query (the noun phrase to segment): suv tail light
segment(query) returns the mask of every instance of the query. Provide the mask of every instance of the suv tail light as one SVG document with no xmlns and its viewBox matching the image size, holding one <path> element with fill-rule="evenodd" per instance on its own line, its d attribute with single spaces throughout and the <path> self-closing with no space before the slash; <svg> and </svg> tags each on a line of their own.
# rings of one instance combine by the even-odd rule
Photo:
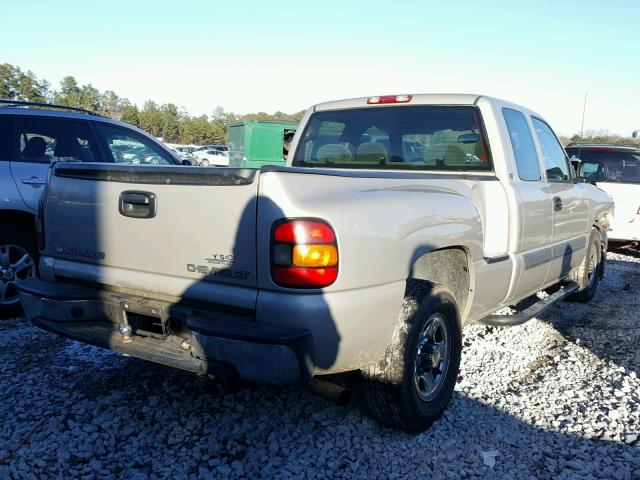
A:
<svg viewBox="0 0 640 480">
<path fill-rule="evenodd" d="M 338 272 L 338 250 L 335 233 L 331 226 L 322 220 L 310 219 L 295 219 L 278 222 L 274 227 L 272 237 L 272 249 L 271 268 L 272 278 L 275 283 L 281 286 L 297 288 L 319 288 L 328 286 L 336 280 Z"/>
<path fill-rule="evenodd" d="M 44 195 L 42 195 L 38 202 L 37 214 L 36 215 L 35 225 L 37 244 L 38 249 L 42 252 L 45 248 L 45 243 L 44 220 L 44 210 L 43 199 Z"/>
</svg>

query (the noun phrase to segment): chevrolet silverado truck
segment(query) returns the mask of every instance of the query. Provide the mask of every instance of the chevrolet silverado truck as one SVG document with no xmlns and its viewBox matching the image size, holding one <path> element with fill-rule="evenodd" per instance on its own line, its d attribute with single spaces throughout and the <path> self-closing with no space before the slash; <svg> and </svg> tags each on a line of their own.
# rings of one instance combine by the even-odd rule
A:
<svg viewBox="0 0 640 480">
<path fill-rule="evenodd" d="M 361 371 L 363 396 L 370 413 L 382 423 L 410 431 L 423 431 L 443 412 L 452 395 L 460 363 L 462 327 L 473 322 L 501 325 L 521 324 L 551 304 L 570 296 L 582 302 L 592 299 L 604 270 L 608 217 L 613 203 L 606 193 L 574 174 L 563 148 L 544 118 L 528 109 L 490 97 L 473 95 L 394 95 L 334 101 L 309 108 L 293 140 L 286 165 L 247 169 L 57 163 L 52 168 L 36 221 L 41 251 L 40 278 L 19 283 L 20 295 L 27 317 L 36 325 L 62 336 L 189 371 L 283 385 L 309 382 L 314 376 L 351 371 Z M 528 298 L 530 304 L 513 315 L 499 315 L 497 311 Z"/>
</svg>

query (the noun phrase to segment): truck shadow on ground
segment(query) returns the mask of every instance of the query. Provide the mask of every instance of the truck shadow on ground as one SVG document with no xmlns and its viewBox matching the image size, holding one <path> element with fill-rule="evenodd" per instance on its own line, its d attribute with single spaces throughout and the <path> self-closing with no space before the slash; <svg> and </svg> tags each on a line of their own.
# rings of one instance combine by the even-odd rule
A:
<svg viewBox="0 0 640 480">
<path fill-rule="evenodd" d="M 620 260 L 608 260 L 604 279 L 600 283 L 596 296 L 586 304 L 571 302 L 562 302 L 551 308 L 549 312 L 544 318 L 569 340 L 589 348 L 595 355 L 604 360 L 610 361 L 630 372 L 634 372 L 640 377 L 640 317 L 637 310 L 640 303 L 640 265 L 635 262 Z"/>
<path fill-rule="evenodd" d="M 184 475 L 202 478 L 278 477 L 297 473 L 311 477 L 387 477 L 391 475 L 460 477 L 471 473 L 488 477 L 527 476 L 545 478 L 614 475 L 606 469 L 615 461 L 624 479 L 640 468 L 640 457 L 634 447 L 553 430 L 542 418 L 526 422 L 476 398 L 456 393 L 444 416 L 422 435 L 412 435 L 382 427 L 369 418 L 357 402 L 344 409 L 317 398 L 298 387 L 284 388 L 212 381 L 202 377 L 69 341 L 51 351 L 54 336 L 31 328 L 20 336 L 29 342 L 4 345 L 2 356 L 25 352 L 34 358 L 29 370 L 9 371 L 1 378 L 3 392 L 37 398 L 38 416 L 22 416 L 17 402 L 4 401 L 0 447 L 11 454 L 0 465 L 0 471 L 19 457 L 25 458 L 34 475 L 44 478 L 60 467 L 68 478 L 80 473 L 90 459 L 96 459 L 117 478 L 176 478 Z M 483 452 L 497 452 L 495 467 L 483 465 Z M 9 431 L 21 431 L 27 440 L 14 451 L 17 443 Z M 41 379 L 36 383 L 27 381 L 34 376 Z"/>
</svg>

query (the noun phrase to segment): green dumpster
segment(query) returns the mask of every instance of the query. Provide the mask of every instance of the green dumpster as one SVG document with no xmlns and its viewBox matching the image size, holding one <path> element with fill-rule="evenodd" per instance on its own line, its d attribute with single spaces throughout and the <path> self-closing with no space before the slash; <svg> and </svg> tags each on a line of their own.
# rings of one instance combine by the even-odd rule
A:
<svg viewBox="0 0 640 480">
<path fill-rule="evenodd" d="M 252 168 L 259 168 L 264 165 L 283 165 L 285 160 L 289 144 L 298 126 L 298 123 L 271 121 L 252 121 L 237 123 L 230 125 L 228 131 L 229 165 L 233 167 Z"/>
</svg>

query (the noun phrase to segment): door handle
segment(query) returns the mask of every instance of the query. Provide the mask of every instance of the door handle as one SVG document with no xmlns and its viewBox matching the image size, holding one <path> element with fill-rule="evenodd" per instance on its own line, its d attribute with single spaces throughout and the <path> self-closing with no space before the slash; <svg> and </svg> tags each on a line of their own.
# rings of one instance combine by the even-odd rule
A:
<svg viewBox="0 0 640 480">
<path fill-rule="evenodd" d="M 156 195 L 150 192 L 136 191 L 125 191 L 120 194 L 119 203 L 119 212 L 124 216 L 135 218 L 151 218 L 155 217 L 157 204 L 156 201 Z"/>
<path fill-rule="evenodd" d="M 22 179 L 21 182 L 22 184 L 31 185 L 35 187 L 41 186 L 45 184 L 45 181 L 38 177 L 34 176 L 33 176 L 29 179 Z"/>
<path fill-rule="evenodd" d="M 562 201 L 560 197 L 554 197 L 553 200 L 554 210 L 557 211 L 561 211 L 562 209 Z"/>
</svg>

